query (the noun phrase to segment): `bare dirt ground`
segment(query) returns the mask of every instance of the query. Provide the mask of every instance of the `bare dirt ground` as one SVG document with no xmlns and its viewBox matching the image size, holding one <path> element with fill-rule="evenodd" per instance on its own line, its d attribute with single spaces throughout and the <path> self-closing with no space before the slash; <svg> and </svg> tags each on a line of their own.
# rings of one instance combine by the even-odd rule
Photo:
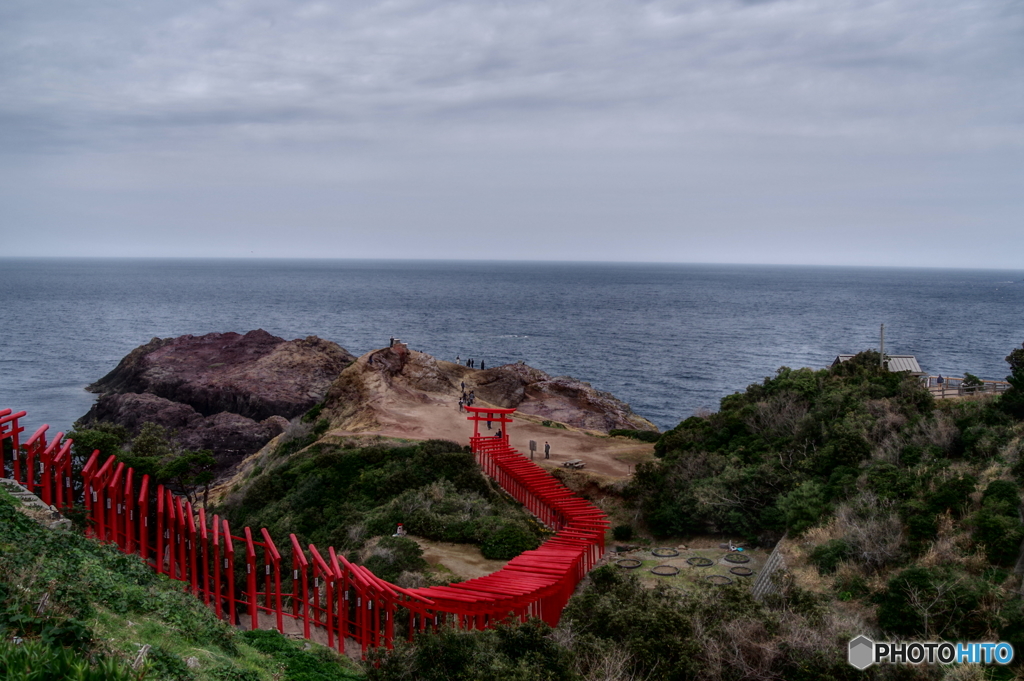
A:
<svg viewBox="0 0 1024 681">
<path fill-rule="evenodd" d="M 530 439 L 537 443 L 536 463 L 546 467 L 559 467 L 565 461 L 579 459 L 585 462 L 585 470 L 614 479 L 628 477 L 638 462 L 653 458 L 653 445 L 622 437 L 612 437 L 571 428 L 562 429 L 542 425 L 542 419 L 531 415 L 514 414 L 511 426 L 507 429 L 511 445 L 528 456 Z M 459 411 L 456 400 L 436 394 L 398 390 L 390 392 L 375 405 L 376 416 L 381 428 L 371 431 L 353 432 L 333 429 L 330 434 L 338 436 L 356 436 L 379 435 L 385 437 L 422 440 L 429 439 L 445 439 L 467 445 L 473 432 L 473 423 L 467 419 L 468 414 Z M 551 445 L 551 459 L 544 460 L 544 441 Z M 489 432 L 483 424 L 481 434 L 496 433 L 497 423 Z M 476 406 L 490 406 L 478 399 Z"/>
<path fill-rule="evenodd" d="M 497 571 L 505 566 L 507 561 L 485 559 L 478 546 L 434 541 L 409 535 L 424 550 L 423 558 L 439 573 L 450 573 L 467 580 L 485 576 Z"/>
</svg>

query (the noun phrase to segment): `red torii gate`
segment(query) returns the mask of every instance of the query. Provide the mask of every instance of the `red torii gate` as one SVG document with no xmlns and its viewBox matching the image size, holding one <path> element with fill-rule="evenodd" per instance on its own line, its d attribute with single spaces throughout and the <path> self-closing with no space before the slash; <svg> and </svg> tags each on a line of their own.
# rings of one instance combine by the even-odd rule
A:
<svg viewBox="0 0 1024 681">
<path fill-rule="evenodd" d="M 471 414 L 466 419 L 473 422 L 474 430 L 471 440 L 471 445 L 475 452 L 477 443 L 482 440 L 489 440 L 493 442 L 500 442 L 507 446 L 509 442 L 508 431 L 508 425 L 513 422 L 511 415 L 517 410 L 513 408 L 504 408 L 488 407 L 466 406 L 465 410 Z M 501 435 L 499 439 L 496 432 L 494 436 L 482 436 L 480 432 L 480 422 L 487 422 L 489 426 L 493 422 L 498 422 L 498 428 Z"/>
</svg>

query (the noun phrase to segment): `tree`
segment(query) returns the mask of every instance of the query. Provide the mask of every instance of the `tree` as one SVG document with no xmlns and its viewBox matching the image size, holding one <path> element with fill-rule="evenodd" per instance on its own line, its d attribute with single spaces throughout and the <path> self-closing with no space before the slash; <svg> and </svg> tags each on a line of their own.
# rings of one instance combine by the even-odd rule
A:
<svg viewBox="0 0 1024 681">
<path fill-rule="evenodd" d="M 1005 378 L 1012 385 L 1002 396 L 1000 400 L 1000 406 L 1007 413 L 1017 418 L 1024 418 L 1024 344 L 1021 348 L 1015 349 L 1004 359 L 1011 367 L 1011 374 Z"/>
<path fill-rule="evenodd" d="M 184 451 L 177 455 L 169 457 L 157 470 L 157 478 L 173 482 L 184 493 L 191 503 L 196 504 L 199 488 L 203 490 L 203 507 L 207 506 L 208 500 L 209 486 L 213 481 L 215 477 L 213 470 L 216 463 L 212 450 L 205 449 L 197 451 Z"/>
</svg>

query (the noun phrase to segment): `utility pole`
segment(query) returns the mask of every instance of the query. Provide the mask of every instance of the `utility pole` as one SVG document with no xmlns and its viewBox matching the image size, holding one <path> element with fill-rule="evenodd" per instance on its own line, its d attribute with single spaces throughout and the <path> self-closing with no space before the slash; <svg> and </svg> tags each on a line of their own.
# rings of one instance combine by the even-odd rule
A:
<svg viewBox="0 0 1024 681">
<path fill-rule="evenodd" d="M 880 357 L 879 364 L 880 368 L 884 368 L 884 359 L 885 355 L 884 346 L 884 322 L 880 327 Z"/>
</svg>

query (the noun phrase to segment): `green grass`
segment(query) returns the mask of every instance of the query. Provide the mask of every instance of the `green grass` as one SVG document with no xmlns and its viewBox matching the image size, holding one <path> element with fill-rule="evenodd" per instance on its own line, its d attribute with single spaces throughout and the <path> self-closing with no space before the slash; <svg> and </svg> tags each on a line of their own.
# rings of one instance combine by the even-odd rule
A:
<svg viewBox="0 0 1024 681">
<path fill-rule="evenodd" d="M 21 638 L 25 647 L 0 644 L 0 679 L 134 679 L 188 681 L 270 681 L 274 679 L 321 681 L 361 678 L 361 672 L 350 662 L 317 644 L 289 641 L 275 632 L 238 632 L 220 620 L 196 598 L 181 589 L 181 584 L 156 574 L 135 556 L 126 556 L 112 546 L 102 544 L 74 532 L 48 530 L 17 510 L 20 502 L 0 490 L 0 642 Z M 151 645 L 144 667 L 136 673 L 128 668 L 144 645 Z M 29 674 L 27 668 L 46 670 L 43 676 Z M 258 644 L 269 639 L 277 642 L 272 646 Z M 194 657 L 197 664 L 189 668 L 188 659 Z"/>
</svg>

